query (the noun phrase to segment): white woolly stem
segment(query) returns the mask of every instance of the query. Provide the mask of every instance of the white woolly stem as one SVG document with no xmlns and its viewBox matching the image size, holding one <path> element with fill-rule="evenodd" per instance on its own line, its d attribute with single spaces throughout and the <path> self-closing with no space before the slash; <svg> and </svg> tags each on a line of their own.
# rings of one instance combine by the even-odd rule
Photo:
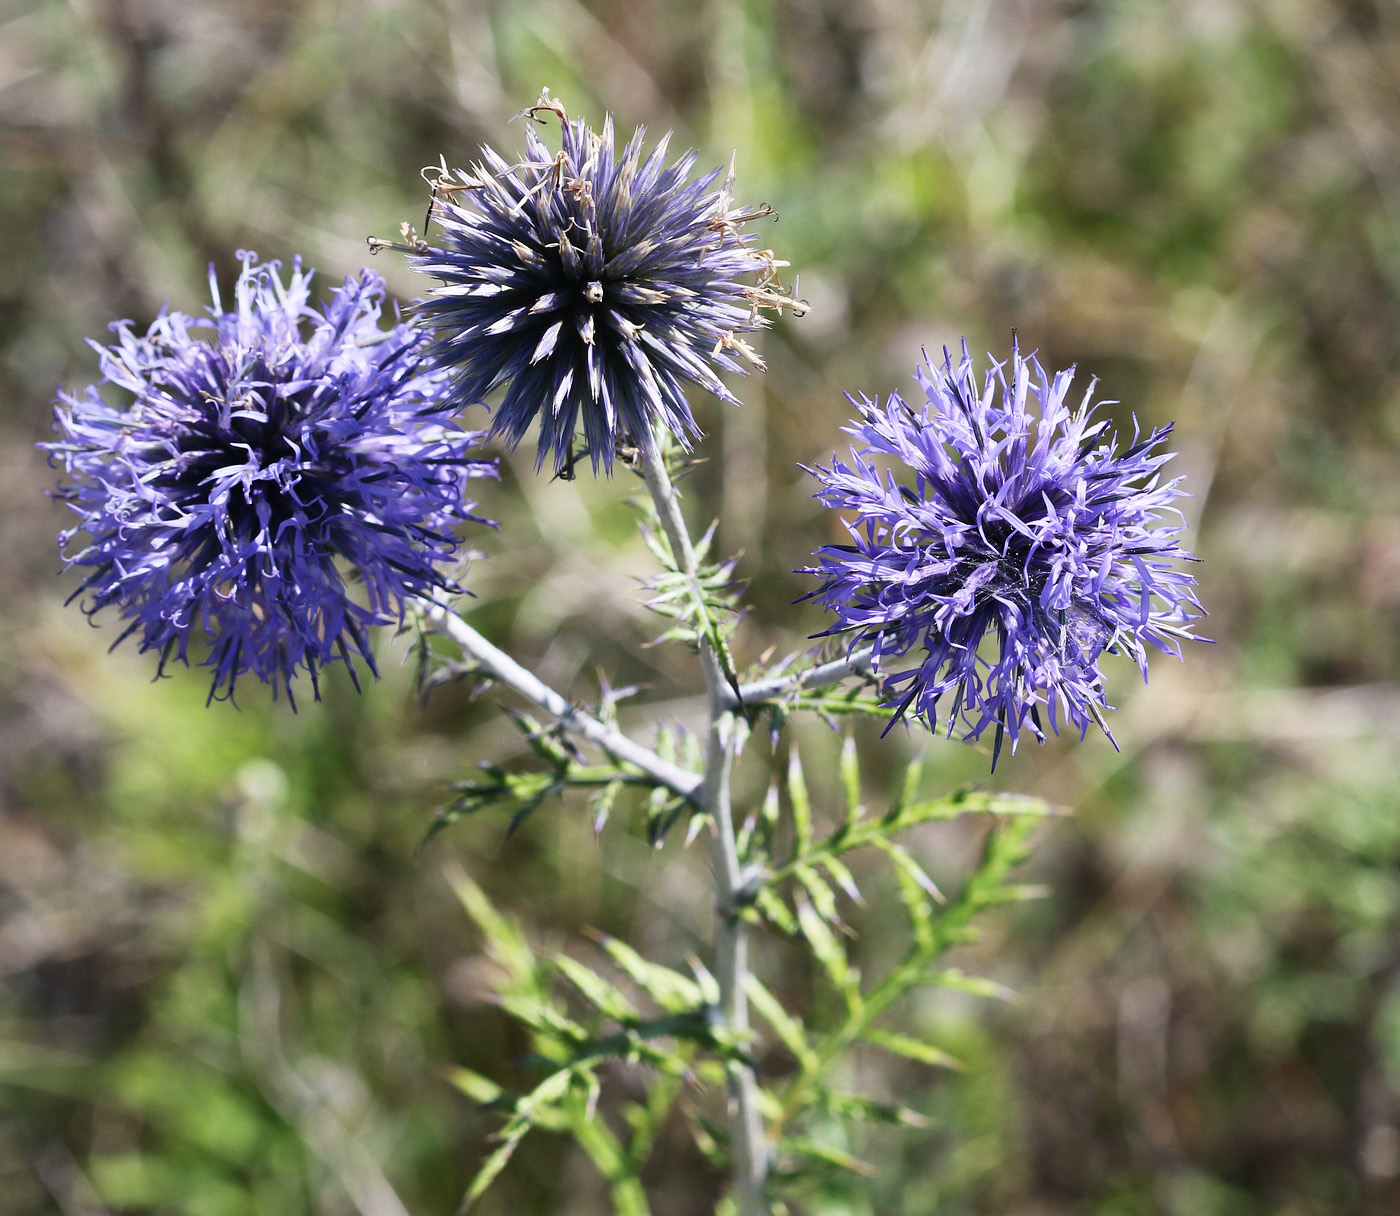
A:
<svg viewBox="0 0 1400 1216">
<path fill-rule="evenodd" d="M 625 735 L 574 706 L 565 698 L 492 644 L 457 614 L 439 604 L 423 601 L 424 617 L 434 629 L 448 637 L 473 659 L 481 672 L 514 690 L 554 717 L 565 729 L 591 741 L 615 759 L 631 764 L 653 779 L 681 796 L 696 802 L 703 783 L 702 777 L 667 761 Z"/>
<path fill-rule="evenodd" d="M 734 699 L 733 689 L 726 689 L 732 707 L 753 706 L 778 699 L 794 690 L 802 691 L 830 686 L 854 675 L 870 675 L 872 668 L 872 649 L 867 647 L 848 656 L 799 672 L 743 685 L 739 690 L 739 700 Z"/>
</svg>

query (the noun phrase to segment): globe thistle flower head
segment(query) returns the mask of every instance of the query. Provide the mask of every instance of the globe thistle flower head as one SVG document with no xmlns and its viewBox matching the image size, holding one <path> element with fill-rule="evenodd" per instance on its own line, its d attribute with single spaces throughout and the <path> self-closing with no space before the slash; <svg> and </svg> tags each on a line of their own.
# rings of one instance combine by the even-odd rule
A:
<svg viewBox="0 0 1400 1216">
<path fill-rule="evenodd" d="M 1068 401 L 1074 369 L 1048 375 L 1034 356 L 993 364 L 979 385 L 965 342 L 960 360 L 921 366 L 915 374 L 924 402 L 853 400 L 860 416 L 846 429 L 857 441 L 850 459 L 810 470 L 823 485 L 816 495 L 824 505 L 850 513 L 850 544 L 824 546 L 806 571 L 824 580 L 816 595 L 837 620 L 823 635 L 846 635 L 852 651 L 870 646 L 873 671 L 884 680 L 894 722 L 911 712 L 933 729 L 942 721 L 971 741 L 994 727 L 993 767 L 1007 735 L 1013 751 L 1023 730 L 1044 742 L 1046 722 L 1058 734 L 1061 717 L 1083 735 L 1094 721 L 1112 738 L 1101 712 L 1108 707 L 1099 662 L 1105 652 L 1132 655 L 1146 680 L 1149 649 L 1177 655 L 1201 613 L 1192 578 L 1177 563 L 1191 558 L 1178 543 L 1185 524 L 1172 504 L 1182 493 L 1178 480 L 1162 480 L 1168 425 L 1122 448 L 1091 405 L 1095 382 L 1076 406 Z"/>
<path fill-rule="evenodd" d="M 418 311 L 437 336 L 430 356 L 437 367 L 453 371 L 459 400 L 474 403 L 501 385 L 505 391 L 491 430 L 513 447 L 538 423 L 537 466 L 552 454 L 554 472 L 571 476 L 578 431 L 594 469 L 609 472 L 620 444 L 653 449 L 655 428 L 664 428 L 688 445 L 700 432 L 685 395 L 685 385 L 696 384 L 727 403 L 738 404 L 717 373 L 764 367 L 742 335 L 764 327 L 763 309 L 804 311 L 804 306 L 784 295 L 775 276 L 780 263 L 740 228 L 745 222 L 773 214 L 767 206 L 747 211 L 732 206 L 733 168 L 719 185 L 720 169 L 692 179 L 693 152 L 667 165 L 667 137 L 646 154 L 642 128 L 618 151 L 611 116 L 596 133 L 582 120 L 572 120 L 546 89 L 527 117 L 524 160 L 512 164 L 488 147 L 472 171 L 432 170 L 439 246 L 412 241 L 413 267 L 439 280 Z M 561 149 L 552 153 L 534 124 L 547 111 L 562 123 Z"/>
<path fill-rule="evenodd" d="M 426 338 L 402 323 L 380 328 L 384 284 L 369 271 L 345 281 L 322 309 L 310 303 L 311 274 L 296 260 L 284 280 L 279 265 L 243 252 L 232 307 L 225 311 L 211 273 L 214 305 L 203 319 L 164 310 L 144 334 L 120 320 L 112 346 L 95 344 L 103 379 L 80 396 L 61 392 L 55 420 L 61 439 L 43 445 L 70 477 L 57 492 L 80 520 L 59 538 L 66 562 L 86 572 L 78 592 L 89 615 L 113 605 L 130 622 L 117 641 L 133 634 L 159 656 L 158 675 L 173 660 L 189 664 L 191 649 L 208 649 L 201 662 L 212 669 L 211 698 L 232 697 L 238 678 L 248 672 L 291 695 L 294 677 L 306 672 L 318 696 L 317 671 L 330 662 L 344 662 L 354 678 L 356 657 L 374 672 L 367 628 L 401 620 L 408 601 L 456 589 L 438 567 L 456 551 L 455 525 L 475 518 L 463 496 L 467 478 L 494 474 L 494 465 L 468 455 L 481 436 L 456 427 L 445 376 L 421 365 Z M 129 399 L 122 408 L 104 401 L 98 387 L 111 386 Z M 357 575 L 363 603 L 351 597 L 343 570 Z"/>
</svg>

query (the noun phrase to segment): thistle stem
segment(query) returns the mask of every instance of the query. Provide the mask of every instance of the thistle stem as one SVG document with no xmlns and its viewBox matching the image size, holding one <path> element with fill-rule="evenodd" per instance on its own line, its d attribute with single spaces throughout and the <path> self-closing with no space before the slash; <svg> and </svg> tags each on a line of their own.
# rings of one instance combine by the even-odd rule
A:
<svg viewBox="0 0 1400 1216">
<path fill-rule="evenodd" d="M 751 707 L 778 699 L 790 691 L 799 691 L 827 687 L 855 675 L 867 675 L 871 674 L 873 651 L 869 646 L 848 656 L 803 671 L 743 685 L 739 690 L 739 700 L 735 699 L 732 689 L 725 690 L 731 708 Z"/>
<path fill-rule="evenodd" d="M 734 694 L 726 678 L 721 658 L 707 639 L 701 639 L 700 652 L 708 696 L 708 719 L 703 780 L 698 797 L 699 810 L 709 817 L 708 847 L 716 887 L 715 968 L 721 996 L 721 1013 L 726 1027 L 740 1040 L 749 1033 L 747 927 L 736 912 L 744 881 L 731 804 L 731 774 L 734 755 Z M 739 1216 L 770 1216 L 763 1192 L 768 1163 L 756 1076 L 752 1067 L 738 1062 L 729 1064 L 729 1119 L 732 1178 Z M 695 550 L 680 509 L 679 498 L 658 446 L 640 455 L 641 472 L 680 571 L 694 579 L 699 575 Z"/>
<path fill-rule="evenodd" d="M 612 757 L 636 767 L 657 783 L 698 804 L 704 778 L 673 764 L 577 707 L 486 639 L 457 614 L 437 603 L 422 601 L 425 618 L 431 627 L 448 637 L 476 662 L 478 668 L 488 676 L 510 687 L 555 718 L 564 728 L 591 741 Z"/>
</svg>

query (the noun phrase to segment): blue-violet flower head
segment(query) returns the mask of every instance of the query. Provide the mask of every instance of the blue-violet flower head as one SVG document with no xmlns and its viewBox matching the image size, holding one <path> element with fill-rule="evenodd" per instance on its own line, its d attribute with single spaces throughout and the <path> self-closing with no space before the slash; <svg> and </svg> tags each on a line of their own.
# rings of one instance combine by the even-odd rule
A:
<svg viewBox="0 0 1400 1216">
<path fill-rule="evenodd" d="M 764 327 L 763 309 L 804 311 L 804 306 L 782 294 L 772 251 L 758 250 L 741 224 L 773 213 L 767 206 L 747 211 L 732 206 L 733 169 L 719 185 L 720 169 L 692 181 L 693 152 L 666 164 L 667 137 L 645 156 L 641 129 L 617 152 L 611 116 L 597 134 L 582 120 L 572 120 L 547 90 L 525 116 L 548 110 L 562 121 L 562 150 L 553 154 L 532 123 L 526 128 L 524 160 L 513 165 L 488 146 L 472 170 L 435 171 L 433 218 L 440 229 L 438 248 L 419 241 L 413 267 L 439 280 L 418 311 L 437 336 L 430 358 L 456 376 L 456 393 L 463 404 L 479 401 L 499 385 L 506 387 L 491 430 L 514 448 L 538 419 L 537 467 L 552 453 L 555 473 L 572 476 L 578 431 L 595 472 L 610 471 L 620 445 L 653 451 L 655 429 L 665 428 L 687 446 L 700 432 L 684 392 L 693 383 L 732 405 L 738 402 L 716 373 L 764 366 L 742 335 Z"/>
<path fill-rule="evenodd" d="M 343 661 L 354 676 L 356 656 L 374 672 L 367 627 L 402 620 L 409 601 L 457 590 L 438 565 L 455 554 L 457 523 L 476 519 L 463 495 L 467 478 L 494 474 L 494 465 L 468 455 L 481 436 L 458 428 L 444 375 L 423 369 L 425 336 L 402 323 L 380 328 L 384 284 L 369 271 L 344 281 L 321 310 L 309 303 L 311 274 L 296 261 L 284 281 L 278 264 L 244 252 L 232 308 L 225 311 L 211 273 L 214 303 L 206 319 L 163 311 L 142 335 L 126 320 L 112 325 L 117 342 L 98 351 L 102 381 L 129 399 L 121 406 L 110 405 L 91 384 L 82 396 L 60 393 L 55 425 L 62 439 L 44 445 L 71 478 L 57 490 L 81 521 L 59 538 L 67 562 L 86 571 L 78 592 L 89 615 L 112 605 L 131 622 L 118 640 L 134 634 L 159 656 L 158 673 L 204 637 L 212 697 L 229 697 L 245 671 L 292 695 L 292 679 L 304 670 L 316 691 L 319 668 Z M 352 598 L 344 575 L 349 569 L 363 586 L 362 603 Z"/>
<path fill-rule="evenodd" d="M 1099 661 L 1105 651 L 1130 654 L 1146 678 L 1148 647 L 1177 656 L 1201 613 L 1191 576 L 1176 563 L 1190 558 L 1177 541 L 1185 526 L 1173 504 L 1183 491 L 1159 472 L 1172 455 L 1160 450 L 1172 427 L 1160 427 L 1120 451 L 1106 420 L 1094 418 L 1093 381 L 1077 407 L 1066 403 L 1074 369 L 1048 375 L 1034 356 L 993 364 L 980 385 L 964 342 L 961 360 L 921 366 L 915 374 L 925 400 L 914 407 L 893 393 L 886 403 L 853 398 L 860 417 L 846 429 L 857 441 L 850 462 L 814 468 L 822 504 L 848 513 L 851 543 L 822 547 L 807 572 L 824 580 L 816 595 L 838 619 L 823 635 L 847 635 L 851 652 L 870 647 L 872 671 L 882 679 L 895 722 L 910 711 L 934 730 L 942 719 L 972 740 L 994 726 L 993 765 L 1006 735 L 1014 748 L 1022 729 L 1044 741 L 1044 712 L 1057 734 L 1061 716 L 1083 734 L 1107 706 Z"/>
</svg>

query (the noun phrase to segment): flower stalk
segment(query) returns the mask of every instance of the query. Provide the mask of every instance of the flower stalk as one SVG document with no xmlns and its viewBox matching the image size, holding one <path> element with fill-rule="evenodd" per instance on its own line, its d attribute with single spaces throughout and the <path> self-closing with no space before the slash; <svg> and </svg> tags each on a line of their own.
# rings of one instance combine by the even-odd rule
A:
<svg viewBox="0 0 1400 1216">
<path fill-rule="evenodd" d="M 707 636 L 700 638 L 700 655 L 707 689 L 708 716 L 703 783 L 699 795 L 698 811 L 709 818 L 708 846 L 716 887 L 715 968 L 721 996 L 721 1013 L 726 1029 L 737 1038 L 745 1037 L 750 1029 L 747 990 L 749 978 L 747 926 L 737 913 L 745 878 L 738 849 L 731 799 L 731 776 L 735 745 L 735 694 L 726 675 L 728 664 Z M 769 1216 L 763 1189 L 767 1172 L 767 1153 L 755 1071 L 748 1064 L 729 1064 L 729 1122 L 733 1187 L 740 1216 Z M 663 458 L 655 449 L 642 449 L 639 459 L 641 472 L 672 550 L 684 573 L 698 581 L 699 572 L 695 549 L 684 521 L 678 495 Z"/>
<path fill-rule="evenodd" d="M 590 740 L 615 759 L 633 765 L 655 781 L 681 796 L 699 802 L 697 795 L 702 787 L 702 777 L 665 760 L 654 752 L 577 707 L 486 639 L 460 616 L 437 602 L 423 601 L 424 618 L 434 630 L 445 635 L 473 659 L 481 673 L 508 686 L 555 718 L 565 729 Z"/>
<path fill-rule="evenodd" d="M 845 657 L 794 673 L 776 676 L 742 685 L 736 695 L 732 689 L 726 689 L 729 707 L 733 709 L 748 708 L 775 701 L 793 692 L 810 691 L 836 685 L 853 676 L 870 676 L 872 669 L 873 650 L 869 647 L 865 647 Z"/>
</svg>

